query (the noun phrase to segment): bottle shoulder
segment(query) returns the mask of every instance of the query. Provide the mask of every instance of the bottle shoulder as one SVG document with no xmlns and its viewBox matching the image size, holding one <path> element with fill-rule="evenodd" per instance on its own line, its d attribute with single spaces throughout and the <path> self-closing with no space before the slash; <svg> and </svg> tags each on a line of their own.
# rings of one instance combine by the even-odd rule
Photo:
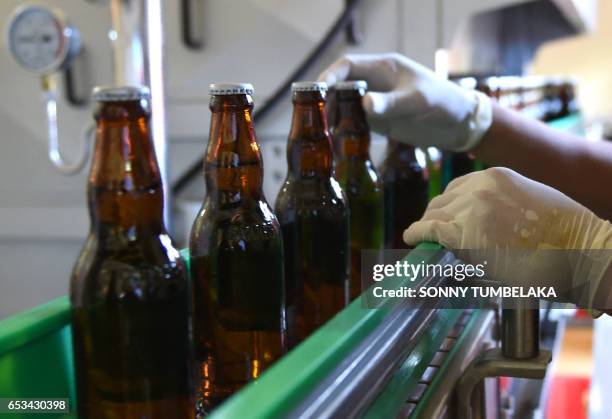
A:
<svg viewBox="0 0 612 419">
<path fill-rule="evenodd" d="M 380 169 L 380 172 L 383 182 L 390 178 L 425 177 L 426 169 L 421 166 L 417 161 L 399 161 L 395 159 L 387 158 L 383 163 Z"/>
<path fill-rule="evenodd" d="M 133 241 L 122 246 L 107 246 L 108 242 L 90 234 L 78 258 L 72 273 L 70 292 L 73 305 L 113 299 L 127 301 L 146 301 L 163 298 L 178 292 L 184 292 L 187 288 L 186 269 L 178 251 L 167 234 L 163 234 L 154 239 Z"/>
<path fill-rule="evenodd" d="M 131 235 L 129 232 L 121 234 L 98 234 L 91 230 L 82 248 L 77 263 L 83 258 L 83 263 L 90 258 L 97 258 L 120 261 L 127 264 L 132 264 L 140 266 L 149 264 L 156 265 L 164 263 L 181 263 L 180 254 L 172 239 L 166 232 L 146 234 L 137 234 Z"/>
<path fill-rule="evenodd" d="M 278 194 L 275 209 L 278 218 L 281 224 L 294 217 L 299 214 L 306 215 L 324 215 L 330 217 L 335 217 L 344 218 L 348 216 L 348 200 L 340 184 L 336 179 L 332 177 L 323 182 L 307 182 L 301 181 L 293 183 L 285 183 Z"/>
<path fill-rule="evenodd" d="M 199 212 L 194 221 L 194 227 L 199 226 L 211 225 L 215 223 L 241 224 L 264 223 L 269 223 L 273 224 L 277 221 L 275 215 L 267 201 L 263 198 L 246 202 L 238 202 L 223 204 L 216 203 L 211 199 L 207 198 L 204 202 Z"/>
<path fill-rule="evenodd" d="M 382 179 L 379 171 L 370 160 L 357 160 L 343 159 L 339 161 L 337 168 L 338 179 L 342 187 L 346 190 L 351 185 L 354 187 L 370 190 L 382 189 Z"/>
<path fill-rule="evenodd" d="M 220 245 L 244 242 L 249 243 L 281 240 L 280 225 L 274 213 L 265 200 L 253 202 L 248 205 L 232 205 L 218 206 L 207 200 L 202 207 L 193 224 L 190 239 L 190 250 L 193 256 L 205 252 L 213 245 Z"/>
</svg>

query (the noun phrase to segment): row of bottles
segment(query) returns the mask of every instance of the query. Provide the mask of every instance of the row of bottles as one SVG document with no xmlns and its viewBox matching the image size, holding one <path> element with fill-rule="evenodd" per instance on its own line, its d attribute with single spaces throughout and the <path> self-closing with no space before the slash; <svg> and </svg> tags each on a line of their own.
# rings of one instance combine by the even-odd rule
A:
<svg viewBox="0 0 612 419">
<path fill-rule="evenodd" d="M 572 115 L 579 111 L 577 94 L 576 81 L 570 78 L 558 77 L 526 76 L 494 76 L 490 77 L 460 77 L 451 79 L 465 89 L 475 89 L 487 95 L 501 106 L 517 111 L 530 118 L 546 121 L 550 121 Z M 447 152 L 444 155 L 442 175 L 442 186 L 444 187 L 453 179 L 484 168 L 484 165 L 468 152 Z"/>
<path fill-rule="evenodd" d="M 211 132 L 204 160 L 206 198 L 194 222 L 189 245 L 189 273 L 167 233 L 162 216 L 163 192 L 148 125 L 148 89 L 121 87 L 95 89 L 97 130 L 96 145 L 87 187 L 91 229 L 72 276 L 71 289 L 73 336 L 77 380 L 79 418 L 132 418 L 195 417 L 196 410 L 205 415 L 272 364 L 361 294 L 360 249 L 402 248 L 401 231 L 421 216 L 427 202 L 427 175 L 416 161 L 414 148 L 392 140 L 380 175 L 369 156 L 370 133 L 360 102 L 368 85 L 360 81 L 338 84 L 332 144 L 325 112 L 326 84 L 317 82 L 294 82 L 292 90 L 294 108 L 287 148 L 288 173 L 272 211 L 263 193 L 263 162 L 252 122 L 253 88 L 250 84 L 214 84 L 210 86 Z"/>
</svg>

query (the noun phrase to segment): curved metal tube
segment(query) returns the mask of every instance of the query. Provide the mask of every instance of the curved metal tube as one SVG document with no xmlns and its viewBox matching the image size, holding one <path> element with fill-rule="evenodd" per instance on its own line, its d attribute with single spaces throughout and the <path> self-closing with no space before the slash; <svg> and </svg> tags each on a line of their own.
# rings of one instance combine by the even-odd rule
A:
<svg viewBox="0 0 612 419">
<path fill-rule="evenodd" d="M 541 350 L 536 358 L 526 359 L 514 359 L 505 357 L 502 352 L 501 348 L 492 348 L 483 352 L 470 363 L 457 383 L 457 417 L 460 419 L 474 419 L 472 412 L 472 395 L 477 385 L 486 377 L 501 377 L 499 376 L 539 379 L 544 378 L 549 364 L 552 358 L 551 351 Z"/>
<path fill-rule="evenodd" d="M 46 82 L 42 84 L 46 86 L 44 101 L 46 117 L 47 117 L 48 149 L 48 156 L 52 163 L 59 172 L 65 175 L 72 175 L 81 171 L 88 160 L 89 155 L 90 141 L 95 128 L 93 124 L 88 124 L 81 133 L 82 145 L 78 159 L 74 162 L 67 162 L 61 153 L 58 129 L 57 102 L 57 91 L 51 83 Z"/>
</svg>

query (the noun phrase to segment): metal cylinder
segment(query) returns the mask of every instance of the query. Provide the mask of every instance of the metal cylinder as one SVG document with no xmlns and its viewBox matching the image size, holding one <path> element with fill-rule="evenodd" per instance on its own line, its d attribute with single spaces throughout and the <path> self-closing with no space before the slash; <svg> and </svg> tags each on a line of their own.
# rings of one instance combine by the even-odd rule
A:
<svg viewBox="0 0 612 419">
<path fill-rule="evenodd" d="M 505 357 L 516 359 L 527 359 L 537 357 L 539 353 L 539 309 L 502 309 L 502 352 Z"/>
</svg>

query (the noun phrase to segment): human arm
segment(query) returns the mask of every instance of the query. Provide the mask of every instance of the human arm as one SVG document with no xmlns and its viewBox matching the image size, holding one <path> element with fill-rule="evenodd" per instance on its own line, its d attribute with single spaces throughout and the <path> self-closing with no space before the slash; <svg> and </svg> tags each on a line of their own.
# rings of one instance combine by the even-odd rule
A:
<svg viewBox="0 0 612 419">
<path fill-rule="evenodd" d="M 602 142 L 592 143 L 581 137 L 553 129 L 540 122 L 528 118 L 514 111 L 503 108 L 480 93 L 465 90 L 453 83 L 439 78 L 428 69 L 401 55 L 400 54 L 350 55 L 338 60 L 318 77 L 331 85 L 345 79 L 365 79 L 369 84 L 370 92 L 364 97 L 363 104 L 372 129 L 384 135 L 422 147 L 434 146 L 453 151 L 469 151 L 490 166 L 508 167 L 528 177 L 556 188 L 604 218 L 612 220 L 612 200 L 607 192 L 607 180 L 612 180 L 612 143 Z"/>
<path fill-rule="evenodd" d="M 510 168 L 527 177 L 557 189 L 593 211 L 599 216 L 612 221 L 612 194 L 607 192 L 607 185 L 612 179 L 612 143 L 602 141 L 592 142 L 582 137 L 551 128 L 541 122 L 525 117 L 517 112 L 502 107 L 493 102 L 493 122 L 480 141 L 470 152 L 490 166 L 501 166 Z"/>
</svg>

